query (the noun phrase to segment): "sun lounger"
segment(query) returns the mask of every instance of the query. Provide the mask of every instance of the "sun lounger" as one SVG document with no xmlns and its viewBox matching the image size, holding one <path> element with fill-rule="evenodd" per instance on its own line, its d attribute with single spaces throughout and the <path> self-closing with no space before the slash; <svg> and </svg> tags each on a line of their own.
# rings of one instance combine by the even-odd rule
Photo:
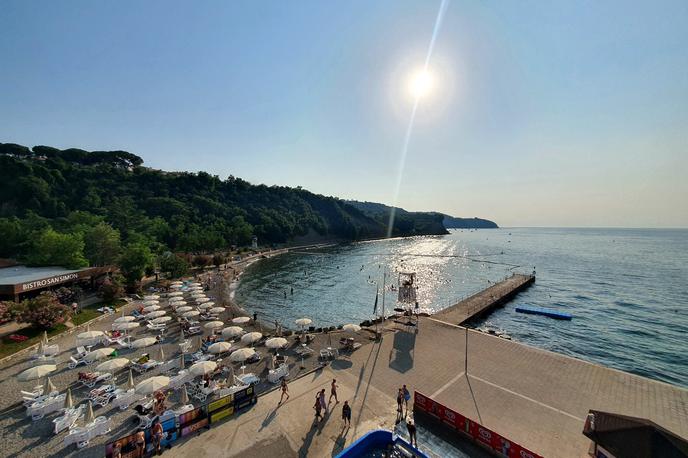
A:
<svg viewBox="0 0 688 458">
<path fill-rule="evenodd" d="M 32 358 L 32 364 L 37 365 L 44 365 L 49 364 L 53 365 L 57 364 L 57 362 L 54 356 L 49 356 L 42 354 L 40 355 L 34 355 Z"/>
<path fill-rule="evenodd" d="M 153 323 L 149 321 L 146 326 L 149 330 L 158 331 L 165 331 L 166 329 L 166 324 L 162 323 L 158 324 Z"/>
<path fill-rule="evenodd" d="M 112 379 L 112 373 L 88 372 L 80 372 L 78 375 L 78 381 L 84 386 L 89 388 L 93 388 L 96 384 L 104 382 L 110 382 Z"/>
<path fill-rule="evenodd" d="M 74 426 L 78 419 L 84 415 L 83 411 L 85 404 L 79 404 L 76 408 L 66 409 L 63 412 L 62 416 L 56 418 L 52 420 L 54 427 L 54 434 L 58 434 L 66 429 L 70 429 Z"/>
<path fill-rule="evenodd" d="M 256 384 L 260 382 L 260 378 L 254 374 L 252 373 L 246 373 L 244 374 L 236 375 L 235 377 L 235 381 L 242 385 L 249 385 Z"/>
<path fill-rule="evenodd" d="M 121 389 L 117 389 L 115 392 L 115 396 L 112 402 L 113 407 L 119 408 L 121 410 L 126 410 L 134 403 L 144 399 L 144 396 L 136 393 L 133 389 L 125 391 Z"/>
<path fill-rule="evenodd" d="M 110 432 L 111 428 L 111 420 L 103 416 L 98 417 L 91 423 L 82 427 L 76 427 L 72 428 L 64 440 L 64 447 L 68 446 L 72 444 L 76 444 L 78 449 L 80 449 L 88 445 L 90 440 L 100 435 L 104 435 Z"/>
<path fill-rule="evenodd" d="M 115 387 L 111 384 L 104 384 L 99 387 L 94 389 L 89 392 L 89 399 L 96 405 L 103 407 L 107 405 L 116 395 L 115 391 L 116 391 Z"/>
<path fill-rule="evenodd" d="M 178 389 L 179 388 L 186 383 L 192 382 L 195 376 L 185 369 L 186 370 L 180 370 L 178 374 L 170 378 L 170 382 L 169 386 L 174 389 Z"/>
<path fill-rule="evenodd" d="M 286 364 L 282 364 L 276 369 L 272 369 L 268 371 L 268 381 L 272 383 L 277 383 L 283 378 L 289 376 L 288 365 Z"/>
<path fill-rule="evenodd" d="M 42 400 L 32 403 L 27 409 L 27 416 L 31 417 L 34 422 L 41 419 L 46 415 L 50 413 L 59 411 L 63 406 L 66 396 L 65 394 L 61 394 L 54 396 L 50 396 Z"/>
<path fill-rule="evenodd" d="M 74 356 L 75 359 L 81 359 L 85 357 L 88 352 L 87 351 L 84 346 L 77 346 L 75 355 Z"/>
<path fill-rule="evenodd" d="M 139 373 L 144 373 L 164 363 L 151 359 L 150 359 L 142 363 L 132 363 L 132 369 Z"/>
<path fill-rule="evenodd" d="M 88 365 L 91 363 L 84 358 L 76 359 L 74 356 L 70 356 L 70 360 L 68 364 L 68 369 L 73 369 L 81 365 Z"/>
</svg>

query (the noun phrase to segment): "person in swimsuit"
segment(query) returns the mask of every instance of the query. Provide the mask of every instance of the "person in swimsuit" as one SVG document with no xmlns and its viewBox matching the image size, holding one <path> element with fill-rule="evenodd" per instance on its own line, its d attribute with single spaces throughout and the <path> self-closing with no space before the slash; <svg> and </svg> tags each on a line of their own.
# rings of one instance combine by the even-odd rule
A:
<svg viewBox="0 0 688 458">
<path fill-rule="evenodd" d="M 145 448 L 145 435 L 144 431 L 141 430 L 136 433 L 135 439 L 136 451 L 136 455 L 138 458 L 142 458 L 144 456 Z"/>
<path fill-rule="evenodd" d="M 332 383 L 331 384 L 331 394 L 329 398 L 328 403 L 330 403 L 333 396 L 337 404 L 339 402 L 337 396 L 337 389 L 338 385 L 336 383 L 336 379 L 333 379 Z"/>
<path fill-rule="evenodd" d="M 313 407 L 315 410 L 315 418 L 316 422 L 323 419 L 321 412 L 322 410 L 322 406 L 320 400 L 320 393 L 318 393 L 317 395 L 316 393 L 315 403 Z"/>
<path fill-rule="evenodd" d="M 161 442 L 164 434 L 162 426 L 159 421 L 156 421 L 152 428 L 152 436 L 154 447 L 154 453 L 159 454 L 161 453 Z"/>
<path fill-rule="evenodd" d="M 279 406 L 283 401 L 286 394 L 286 399 L 288 400 L 290 396 L 289 397 L 288 386 L 286 380 L 282 377 L 281 384 L 281 388 L 282 392 L 280 400 L 278 404 Z"/>
</svg>

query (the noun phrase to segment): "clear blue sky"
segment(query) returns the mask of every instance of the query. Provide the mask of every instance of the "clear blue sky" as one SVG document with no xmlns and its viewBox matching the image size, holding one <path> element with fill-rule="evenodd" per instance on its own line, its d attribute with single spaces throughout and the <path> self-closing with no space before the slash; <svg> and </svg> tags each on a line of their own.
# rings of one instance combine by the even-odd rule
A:
<svg viewBox="0 0 688 458">
<path fill-rule="evenodd" d="M 139 2 L 2 0 L 0 19 L 0 141 L 91 149 L 124 149 L 141 155 L 149 166 L 171 170 L 204 170 L 222 177 L 232 174 L 253 182 L 304 187 L 325 195 L 392 203 L 397 167 L 412 103 L 406 86 L 409 76 L 423 63 L 440 2 L 420 1 L 295 1 Z M 448 7 L 429 68 L 435 83 L 430 94 L 421 100 L 398 204 L 410 210 L 437 210 L 460 216 L 483 216 L 504 225 L 688 227 L 688 3 L 684 1 L 453 1 Z"/>
</svg>

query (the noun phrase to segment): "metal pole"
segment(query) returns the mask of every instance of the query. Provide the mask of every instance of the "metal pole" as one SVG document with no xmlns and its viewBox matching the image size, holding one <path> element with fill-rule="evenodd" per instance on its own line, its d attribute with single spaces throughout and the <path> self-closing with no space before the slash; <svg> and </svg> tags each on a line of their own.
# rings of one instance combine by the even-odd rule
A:
<svg viewBox="0 0 688 458">
<path fill-rule="evenodd" d="M 384 323 L 385 317 L 385 301 L 386 275 L 386 271 L 384 271 L 383 274 L 383 281 L 382 300 L 382 320 Z"/>
<path fill-rule="evenodd" d="M 468 373 L 468 327 L 465 327 L 465 367 L 464 371 L 467 377 Z"/>
</svg>

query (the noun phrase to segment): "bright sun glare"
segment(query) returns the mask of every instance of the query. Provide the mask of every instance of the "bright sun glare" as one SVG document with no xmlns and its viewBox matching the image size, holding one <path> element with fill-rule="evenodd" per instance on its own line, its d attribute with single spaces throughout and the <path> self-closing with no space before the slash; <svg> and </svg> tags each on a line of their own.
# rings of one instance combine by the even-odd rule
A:
<svg viewBox="0 0 688 458">
<path fill-rule="evenodd" d="M 433 86 L 433 82 L 432 75 L 426 70 L 420 70 L 413 75 L 410 81 L 409 87 L 411 94 L 414 98 L 420 98 L 425 96 L 431 91 Z"/>
</svg>

